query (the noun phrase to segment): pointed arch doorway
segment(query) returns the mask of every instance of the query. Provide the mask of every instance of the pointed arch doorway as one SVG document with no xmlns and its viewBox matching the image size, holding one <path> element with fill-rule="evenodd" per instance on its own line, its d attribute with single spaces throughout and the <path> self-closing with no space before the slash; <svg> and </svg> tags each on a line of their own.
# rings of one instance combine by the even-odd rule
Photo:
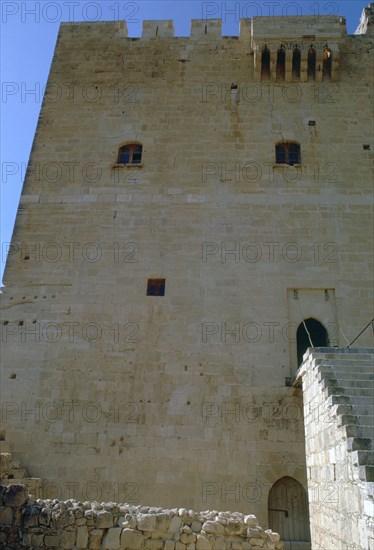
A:
<svg viewBox="0 0 374 550">
<path fill-rule="evenodd" d="M 320 322 L 313 318 L 308 318 L 299 324 L 296 335 L 297 345 L 297 354 L 298 366 L 300 366 L 303 360 L 303 356 L 309 346 L 310 348 L 312 342 L 313 347 L 327 347 L 330 345 L 328 333 L 325 327 Z"/>
<path fill-rule="evenodd" d="M 310 550 L 311 544 L 307 493 L 303 487 L 296 479 L 287 476 L 278 480 L 270 489 L 268 500 L 268 519 L 270 529 L 280 534 L 281 538 L 284 542 L 284 550 Z"/>
</svg>

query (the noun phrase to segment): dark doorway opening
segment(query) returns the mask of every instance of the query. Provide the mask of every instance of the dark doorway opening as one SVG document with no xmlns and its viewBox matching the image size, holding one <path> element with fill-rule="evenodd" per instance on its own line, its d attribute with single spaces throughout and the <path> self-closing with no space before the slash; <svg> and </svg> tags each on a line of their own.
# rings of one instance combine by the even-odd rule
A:
<svg viewBox="0 0 374 550">
<path fill-rule="evenodd" d="M 327 331 L 323 325 L 318 321 L 312 318 L 309 318 L 299 324 L 296 337 L 297 341 L 297 350 L 298 366 L 300 366 L 302 362 L 304 353 L 305 353 L 308 347 L 329 347 L 329 339 Z M 309 340 L 308 332 L 309 332 L 310 338 Z"/>
</svg>

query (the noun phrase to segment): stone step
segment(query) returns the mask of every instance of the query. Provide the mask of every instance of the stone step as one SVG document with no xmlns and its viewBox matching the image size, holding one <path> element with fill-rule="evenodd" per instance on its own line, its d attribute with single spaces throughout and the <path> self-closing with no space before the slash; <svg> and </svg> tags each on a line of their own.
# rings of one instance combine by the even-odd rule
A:
<svg viewBox="0 0 374 550">
<path fill-rule="evenodd" d="M 356 424 L 360 426 L 367 426 L 372 427 L 373 431 L 373 438 L 374 436 L 374 415 L 361 415 L 347 414 L 343 414 L 338 416 L 338 426 L 341 426 L 351 424 Z"/>
<path fill-rule="evenodd" d="M 371 438 L 349 437 L 347 439 L 347 448 L 349 452 L 357 451 L 358 450 L 371 451 L 373 448 L 373 441 Z"/>
<path fill-rule="evenodd" d="M 358 348 L 354 347 L 348 348 L 323 347 L 322 347 L 314 348 L 313 352 L 317 354 L 322 354 L 328 356 L 332 355 L 340 357 L 350 355 L 356 355 L 356 354 L 365 356 L 366 355 L 374 355 L 374 348 Z"/>
<path fill-rule="evenodd" d="M 341 378 L 337 379 L 334 377 L 330 377 L 330 375 L 325 375 L 320 372 L 318 379 L 322 384 L 324 386 L 328 385 L 329 386 L 341 387 L 346 388 L 357 388 L 372 389 L 374 392 L 374 380 L 370 379 L 362 379 L 358 377 L 354 379 L 350 378 Z"/>
<path fill-rule="evenodd" d="M 346 424 L 342 427 L 344 427 L 346 434 L 347 437 L 356 437 L 368 439 L 373 439 L 373 426 L 371 425 L 366 425 L 350 424 Z"/>
<path fill-rule="evenodd" d="M 318 359 L 313 363 L 320 368 L 327 367 L 336 368 L 344 370 L 350 368 L 353 370 L 361 368 L 369 368 L 367 369 L 373 368 L 374 364 L 374 356 L 366 359 L 357 359 L 351 358 L 343 360 L 339 359 L 335 360 L 325 359 Z"/>
<path fill-rule="evenodd" d="M 352 451 L 351 455 L 352 461 L 354 465 L 363 465 L 374 466 L 374 454 L 372 451 L 368 450 L 369 451 L 363 450 L 355 450 L 357 451 Z"/>
<path fill-rule="evenodd" d="M 359 471 L 359 479 L 362 481 L 368 482 L 369 483 L 374 482 L 374 466 L 370 466 L 364 465 L 365 466 L 360 466 L 358 467 Z"/>
<path fill-rule="evenodd" d="M 334 369 L 327 367 L 322 367 L 319 370 L 319 376 L 323 377 L 339 379 L 353 379 L 368 380 L 374 380 L 374 369 L 370 367 L 371 368 L 361 368 L 358 370 L 353 371 L 349 369 L 345 370 L 339 369 Z"/>
<path fill-rule="evenodd" d="M 352 395 L 348 396 L 352 405 L 353 405 L 355 409 L 355 411 L 357 406 L 373 406 L 374 400 L 373 401 L 373 396 L 362 394 L 363 395 L 357 394 L 359 395 Z"/>
<path fill-rule="evenodd" d="M 327 397 L 326 402 L 327 406 L 331 406 L 340 404 L 352 407 L 354 411 L 368 411 L 372 410 L 373 406 L 373 401 L 372 397 L 368 396 L 350 396 L 343 394 L 336 393 L 331 392 L 331 394 Z M 364 412 L 360 412 L 360 414 L 367 414 Z"/>
<path fill-rule="evenodd" d="M 373 400 L 374 396 L 374 389 L 370 388 L 355 387 L 353 388 L 346 388 L 341 386 L 337 386 L 322 384 L 322 388 L 327 392 L 327 396 L 336 395 L 341 395 L 355 399 L 356 398 L 367 398 Z"/>
<path fill-rule="evenodd" d="M 354 415 L 359 419 L 358 422 L 361 423 L 361 417 L 365 417 L 367 416 L 374 417 L 374 404 L 364 406 L 356 405 L 354 408 L 352 405 L 344 404 L 339 404 L 334 406 L 336 407 L 335 412 L 336 416 L 349 415 Z"/>
<path fill-rule="evenodd" d="M 320 365 L 324 364 L 328 365 L 330 364 L 343 365 L 356 364 L 361 363 L 366 364 L 373 363 L 374 359 L 374 354 L 353 354 L 349 355 L 331 354 L 313 354 L 313 357 L 315 365 Z"/>
</svg>

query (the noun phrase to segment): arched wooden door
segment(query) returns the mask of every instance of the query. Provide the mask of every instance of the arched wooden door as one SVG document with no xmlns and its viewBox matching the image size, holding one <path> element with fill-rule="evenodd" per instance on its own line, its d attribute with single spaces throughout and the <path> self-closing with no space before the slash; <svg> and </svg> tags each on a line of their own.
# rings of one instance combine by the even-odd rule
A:
<svg viewBox="0 0 374 550">
<path fill-rule="evenodd" d="M 307 543 L 311 541 L 310 537 L 309 516 L 307 494 L 302 485 L 296 479 L 289 477 L 283 477 L 276 482 L 272 487 L 269 494 L 268 503 L 268 509 L 269 527 L 274 531 L 280 534 L 282 541 L 304 542 Z M 290 548 L 293 546 L 285 545 Z"/>
</svg>

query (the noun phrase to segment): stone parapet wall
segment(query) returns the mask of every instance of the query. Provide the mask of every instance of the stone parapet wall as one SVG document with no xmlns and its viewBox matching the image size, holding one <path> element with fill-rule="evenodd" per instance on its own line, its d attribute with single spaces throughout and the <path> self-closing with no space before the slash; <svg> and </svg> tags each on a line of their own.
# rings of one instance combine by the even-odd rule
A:
<svg viewBox="0 0 374 550">
<path fill-rule="evenodd" d="M 9 550 L 32 549 L 41 548 L 111 550 L 240 550 L 282 550 L 283 545 L 278 534 L 260 527 L 255 516 L 238 513 L 210 511 L 197 512 L 183 508 L 168 510 L 152 507 L 112 503 L 86 502 L 30 499 L 25 485 L 12 485 L 7 487 L 0 485 L 0 546 Z"/>
</svg>

